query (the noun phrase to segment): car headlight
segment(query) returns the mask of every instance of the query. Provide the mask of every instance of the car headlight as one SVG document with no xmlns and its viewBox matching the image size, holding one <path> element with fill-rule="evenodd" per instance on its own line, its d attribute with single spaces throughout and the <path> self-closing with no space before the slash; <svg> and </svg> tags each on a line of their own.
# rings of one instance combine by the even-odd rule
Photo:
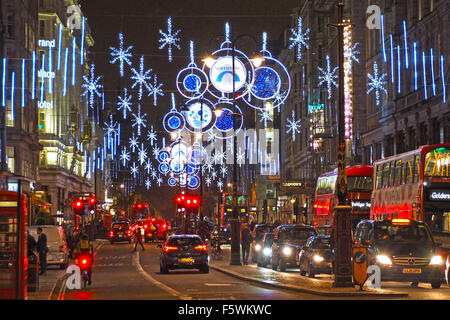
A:
<svg viewBox="0 0 450 320">
<path fill-rule="evenodd" d="M 377 261 L 379 264 L 386 265 L 392 265 L 392 263 L 389 257 L 385 255 L 377 255 Z"/>
<path fill-rule="evenodd" d="M 269 248 L 264 248 L 263 250 L 263 254 L 266 256 L 270 256 L 272 254 L 272 250 Z"/>
<path fill-rule="evenodd" d="M 316 255 L 313 256 L 314 263 L 315 262 L 321 262 L 325 259 L 321 256 L 316 254 Z"/>
<path fill-rule="evenodd" d="M 255 248 L 256 251 L 260 251 L 261 249 L 261 245 L 260 244 L 256 244 L 254 248 Z"/>
<path fill-rule="evenodd" d="M 440 255 L 437 255 L 433 256 L 430 260 L 430 265 L 442 265 L 444 263 L 442 257 Z"/>
<path fill-rule="evenodd" d="M 284 247 L 282 251 L 284 255 L 288 256 L 292 254 L 292 249 L 289 247 Z"/>
</svg>

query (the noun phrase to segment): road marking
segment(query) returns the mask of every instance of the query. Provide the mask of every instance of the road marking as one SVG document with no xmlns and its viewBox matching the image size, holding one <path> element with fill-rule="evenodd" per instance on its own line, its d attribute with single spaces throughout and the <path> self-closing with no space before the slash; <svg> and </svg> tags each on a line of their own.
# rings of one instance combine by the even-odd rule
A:
<svg viewBox="0 0 450 320">
<path fill-rule="evenodd" d="M 179 292 L 168 286 L 158 281 L 151 276 L 144 270 L 140 264 L 139 259 L 139 251 L 138 251 L 134 253 L 133 258 L 133 265 L 135 265 L 138 272 L 145 278 L 150 282 L 167 292 L 172 295 L 181 299 L 182 300 L 192 300 L 193 298 L 189 296 L 183 295 Z"/>
<path fill-rule="evenodd" d="M 234 284 L 226 283 L 204 283 L 204 285 L 212 287 L 223 286 L 231 286 Z"/>
</svg>

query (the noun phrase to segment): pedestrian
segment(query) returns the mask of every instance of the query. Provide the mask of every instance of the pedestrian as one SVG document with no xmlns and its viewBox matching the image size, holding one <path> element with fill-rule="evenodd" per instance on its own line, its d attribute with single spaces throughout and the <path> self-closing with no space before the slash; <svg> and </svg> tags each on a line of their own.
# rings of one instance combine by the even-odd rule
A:
<svg viewBox="0 0 450 320">
<path fill-rule="evenodd" d="M 142 242 L 142 231 L 140 227 L 138 227 L 135 232 L 135 245 L 133 253 L 134 251 L 135 253 L 138 243 L 142 248 L 144 252 L 145 250 L 145 249 Z"/>
<path fill-rule="evenodd" d="M 33 236 L 27 230 L 27 251 L 30 252 L 34 252 L 36 250 L 37 244 L 37 243 Z"/>
<path fill-rule="evenodd" d="M 41 227 L 38 227 L 37 230 L 38 238 L 37 245 L 36 247 L 39 255 L 40 265 L 40 272 L 39 274 L 41 275 L 46 273 L 47 265 L 47 254 L 48 250 L 47 243 L 47 238 Z"/>
<path fill-rule="evenodd" d="M 153 222 L 151 222 L 150 225 L 150 227 L 152 235 L 152 241 L 155 242 L 156 242 L 157 238 L 157 228 Z"/>
<path fill-rule="evenodd" d="M 248 265 L 248 258 L 250 250 L 250 248 L 253 238 L 252 234 L 247 224 L 244 224 L 241 233 L 241 237 L 242 255 L 243 263 L 244 265 Z"/>
</svg>

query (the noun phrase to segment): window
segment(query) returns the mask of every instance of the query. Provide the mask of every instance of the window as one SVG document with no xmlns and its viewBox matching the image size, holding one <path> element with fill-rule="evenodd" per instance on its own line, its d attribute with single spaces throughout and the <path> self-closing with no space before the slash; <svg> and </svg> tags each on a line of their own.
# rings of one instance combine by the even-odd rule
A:
<svg viewBox="0 0 450 320">
<path fill-rule="evenodd" d="M 377 165 L 375 169 L 376 169 L 376 184 L 375 189 L 380 189 L 382 186 L 382 178 L 383 168 L 383 164 L 378 164 L 380 165 Z"/>
<path fill-rule="evenodd" d="M 349 193 L 350 192 L 371 192 L 372 188 L 372 177 L 370 176 L 348 176 L 348 180 L 347 184 Z"/>
<path fill-rule="evenodd" d="M 419 182 L 420 172 L 420 161 L 421 157 L 420 154 L 419 154 L 415 155 L 414 171 L 413 174 L 413 182 Z"/>
<path fill-rule="evenodd" d="M 394 179 L 394 181 L 393 185 L 395 186 L 400 186 L 398 185 L 402 184 L 402 171 L 403 165 L 402 160 L 399 160 L 395 161 Z"/>
<path fill-rule="evenodd" d="M 16 172 L 15 171 L 15 147 L 11 146 L 7 146 L 6 148 L 7 158 L 8 170 L 12 173 Z"/>
<path fill-rule="evenodd" d="M 45 114 L 44 112 L 40 112 L 39 115 L 39 130 L 41 131 L 45 131 Z"/>
<path fill-rule="evenodd" d="M 390 187 L 394 186 L 394 182 L 395 166 L 395 161 L 391 161 L 390 165 L 389 176 L 389 187 Z"/>
<path fill-rule="evenodd" d="M 450 159 L 450 150 L 447 148 L 437 148 L 430 151 L 425 155 L 424 168 L 424 175 L 429 176 L 450 177 L 449 173 Z"/>
<path fill-rule="evenodd" d="M 413 182 L 413 167 L 414 163 L 413 162 L 413 158 L 409 158 L 406 163 L 405 161 L 404 168 L 405 176 L 404 183 L 409 184 Z"/>
<path fill-rule="evenodd" d="M 382 188 L 388 188 L 389 186 L 390 168 L 390 164 L 388 163 L 384 163 L 383 167 L 382 180 Z"/>
</svg>

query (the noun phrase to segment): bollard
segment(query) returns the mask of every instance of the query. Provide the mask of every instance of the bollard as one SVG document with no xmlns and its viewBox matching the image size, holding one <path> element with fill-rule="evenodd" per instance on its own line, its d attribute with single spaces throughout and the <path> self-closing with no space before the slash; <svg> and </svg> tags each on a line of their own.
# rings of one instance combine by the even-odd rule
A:
<svg viewBox="0 0 450 320">
<path fill-rule="evenodd" d="M 28 255 L 28 278 L 27 282 L 28 286 L 28 291 L 33 292 L 35 292 L 39 290 L 39 260 L 38 255 L 34 252 L 29 250 Z"/>
</svg>

